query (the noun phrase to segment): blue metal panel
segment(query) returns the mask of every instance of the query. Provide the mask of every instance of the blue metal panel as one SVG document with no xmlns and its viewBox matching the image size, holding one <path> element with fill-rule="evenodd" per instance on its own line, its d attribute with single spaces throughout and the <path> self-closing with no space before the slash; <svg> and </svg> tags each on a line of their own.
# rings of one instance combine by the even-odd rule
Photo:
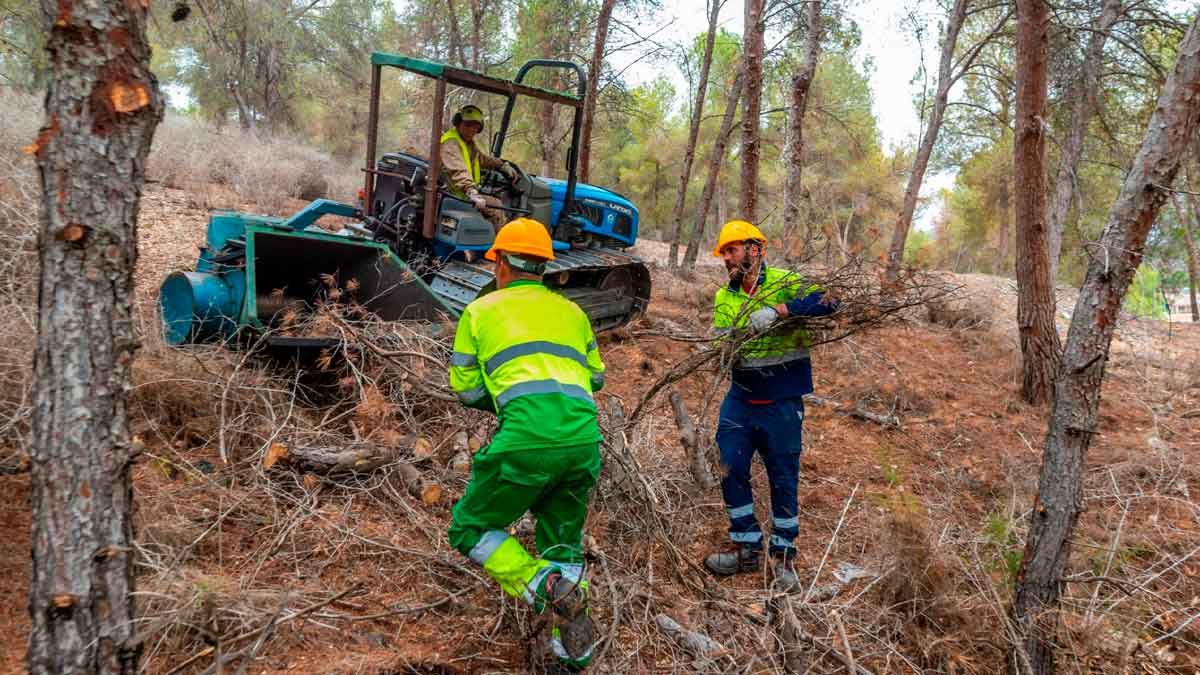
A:
<svg viewBox="0 0 1200 675">
<path fill-rule="evenodd" d="M 639 213 L 633 203 L 617 193 L 591 185 L 580 183 L 576 186 L 575 198 L 584 211 L 601 214 L 598 223 L 586 217 L 582 219 L 581 226 L 584 231 L 611 238 L 629 245 L 636 243 L 638 229 Z M 566 192 L 566 181 L 539 177 L 547 184 L 551 191 L 551 219 L 553 223 L 558 224 Z M 629 234 L 617 232 L 617 219 L 623 216 L 629 220 Z"/>
</svg>

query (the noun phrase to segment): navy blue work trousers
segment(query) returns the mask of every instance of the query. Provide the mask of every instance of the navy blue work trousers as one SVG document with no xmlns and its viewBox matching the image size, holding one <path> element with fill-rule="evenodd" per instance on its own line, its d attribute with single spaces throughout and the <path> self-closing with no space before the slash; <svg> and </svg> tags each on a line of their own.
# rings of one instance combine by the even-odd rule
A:
<svg viewBox="0 0 1200 675">
<path fill-rule="evenodd" d="M 751 482 L 751 464 L 755 451 L 761 456 L 769 479 L 772 516 L 772 527 L 769 548 L 771 553 L 795 556 L 795 540 L 798 535 L 798 484 L 804 411 L 803 401 L 799 397 L 757 405 L 727 394 L 721 408 L 716 437 L 724 473 L 721 483 L 723 497 L 730 516 L 730 538 L 734 543 L 762 550 L 763 532 L 755 516 Z"/>
</svg>

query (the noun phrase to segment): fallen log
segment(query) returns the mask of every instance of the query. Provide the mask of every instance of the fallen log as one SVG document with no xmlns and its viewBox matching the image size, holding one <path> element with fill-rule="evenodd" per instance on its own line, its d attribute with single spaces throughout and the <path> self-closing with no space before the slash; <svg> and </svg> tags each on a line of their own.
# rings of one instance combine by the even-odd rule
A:
<svg viewBox="0 0 1200 675">
<path fill-rule="evenodd" d="M 272 444 L 264 454 L 263 468 L 268 469 L 283 464 L 307 474 L 326 476 L 348 473 L 367 473 L 384 466 L 394 465 L 398 476 L 410 495 L 429 506 L 440 501 L 442 490 L 440 485 L 424 477 L 416 467 L 400 458 L 410 450 L 406 446 L 386 447 L 359 441 L 348 447 L 306 446 L 288 446 L 278 443 Z"/>
</svg>

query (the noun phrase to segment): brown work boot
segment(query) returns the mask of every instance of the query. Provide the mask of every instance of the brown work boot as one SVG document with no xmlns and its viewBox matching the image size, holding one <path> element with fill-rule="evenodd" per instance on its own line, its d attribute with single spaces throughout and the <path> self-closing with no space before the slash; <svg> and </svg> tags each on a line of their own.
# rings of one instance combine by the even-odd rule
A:
<svg viewBox="0 0 1200 675">
<path fill-rule="evenodd" d="M 718 576 L 729 576 L 740 573 L 758 571 L 761 560 L 761 549 L 753 547 L 736 545 L 729 549 L 711 554 L 704 561 L 704 565 L 709 571 Z"/>
</svg>

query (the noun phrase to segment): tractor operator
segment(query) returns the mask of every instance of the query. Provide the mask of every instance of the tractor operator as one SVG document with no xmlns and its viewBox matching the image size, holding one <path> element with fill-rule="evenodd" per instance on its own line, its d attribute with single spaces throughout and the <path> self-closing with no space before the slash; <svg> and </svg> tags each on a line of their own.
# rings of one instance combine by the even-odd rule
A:
<svg viewBox="0 0 1200 675">
<path fill-rule="evenodd" d="M 732 385 L 722 404 L 716 434 L 724 475 L 720 485 L 730 520 L 728 549 L 708 556 L 703 563 L 713 573 L 721 577 L 759 569 L 764 536 L 755 516 L 750 480 L 751 461 L 755 452 L 760 453 L 769 477 L 772 521 L 769 549 L 773 561 L 774 585 L 780 591 L 793 592 L 800 586 L 793 565 L 798 527 L 798 486 L 804 406 L 802 396 L 813 391 L 809 337 L 801 326 L 777 325 L 783 319 L 794 316 L 825 316 L 835 311 L 837 302 L 817 285 L 809 285 L 798 274 L 765 264 L 766 238 L 754 224 L 737 220 L 724 224 L 712 255 L 723 258 L 730 280 L 715 293 L 713 325 L 716 332 L 732 339 L 736 333 L 752 335 L 742 346 L 732 371 Z"/>
<path fill-rule="evenodd" d="M 483 112 L 479 107 L 469 104 L 462 107 L 452 118 L 452 127 L 440 137 L 440 149 L 442 166 L 448 177 L 450 192 L 455 196 L 471 203 L 498 228 L 504 224 L 504 213 L 492 207 L 501 206 L 498 199 L 480 194 L 481 169 L 499 170 L 511 181 L 516 180 L 516 173 L 509 163 L 482 152 L 475 143 L 475 137 L 483 130 Z"/>
<path fill-rule="evenodd" d="M 581 541 L 590 492 L 600 472 L 599 431 L 593 393 L 603 387 L 605 370 L 588 317 L 576 304 L 542 285 L 546 263 L 555 258 L 546 226 L 530 218 L 518 218 L 503 226 L 485 257 L 496 263 L 496 291 L 475 299 L 465 308 L 457 326 L 449 380 L 464 405 L 498 414 L 499 426 L 491 442 L 474 456 L 470 480 L 463 496 L 454 506 L 449 533 L 450 544 L 482 567 L 511 596 L 523 599 L 538 612 L 550 608 L 557 618 L 549 644 L 561 667 L 574 672 L 591 661 L 595 637 L 588 607 L 588 583 L 584 580 Z M 506 529 L 528 511 L 537 519 L 535 537 L 539 557 L 533 557 Z"/>
</svg>

